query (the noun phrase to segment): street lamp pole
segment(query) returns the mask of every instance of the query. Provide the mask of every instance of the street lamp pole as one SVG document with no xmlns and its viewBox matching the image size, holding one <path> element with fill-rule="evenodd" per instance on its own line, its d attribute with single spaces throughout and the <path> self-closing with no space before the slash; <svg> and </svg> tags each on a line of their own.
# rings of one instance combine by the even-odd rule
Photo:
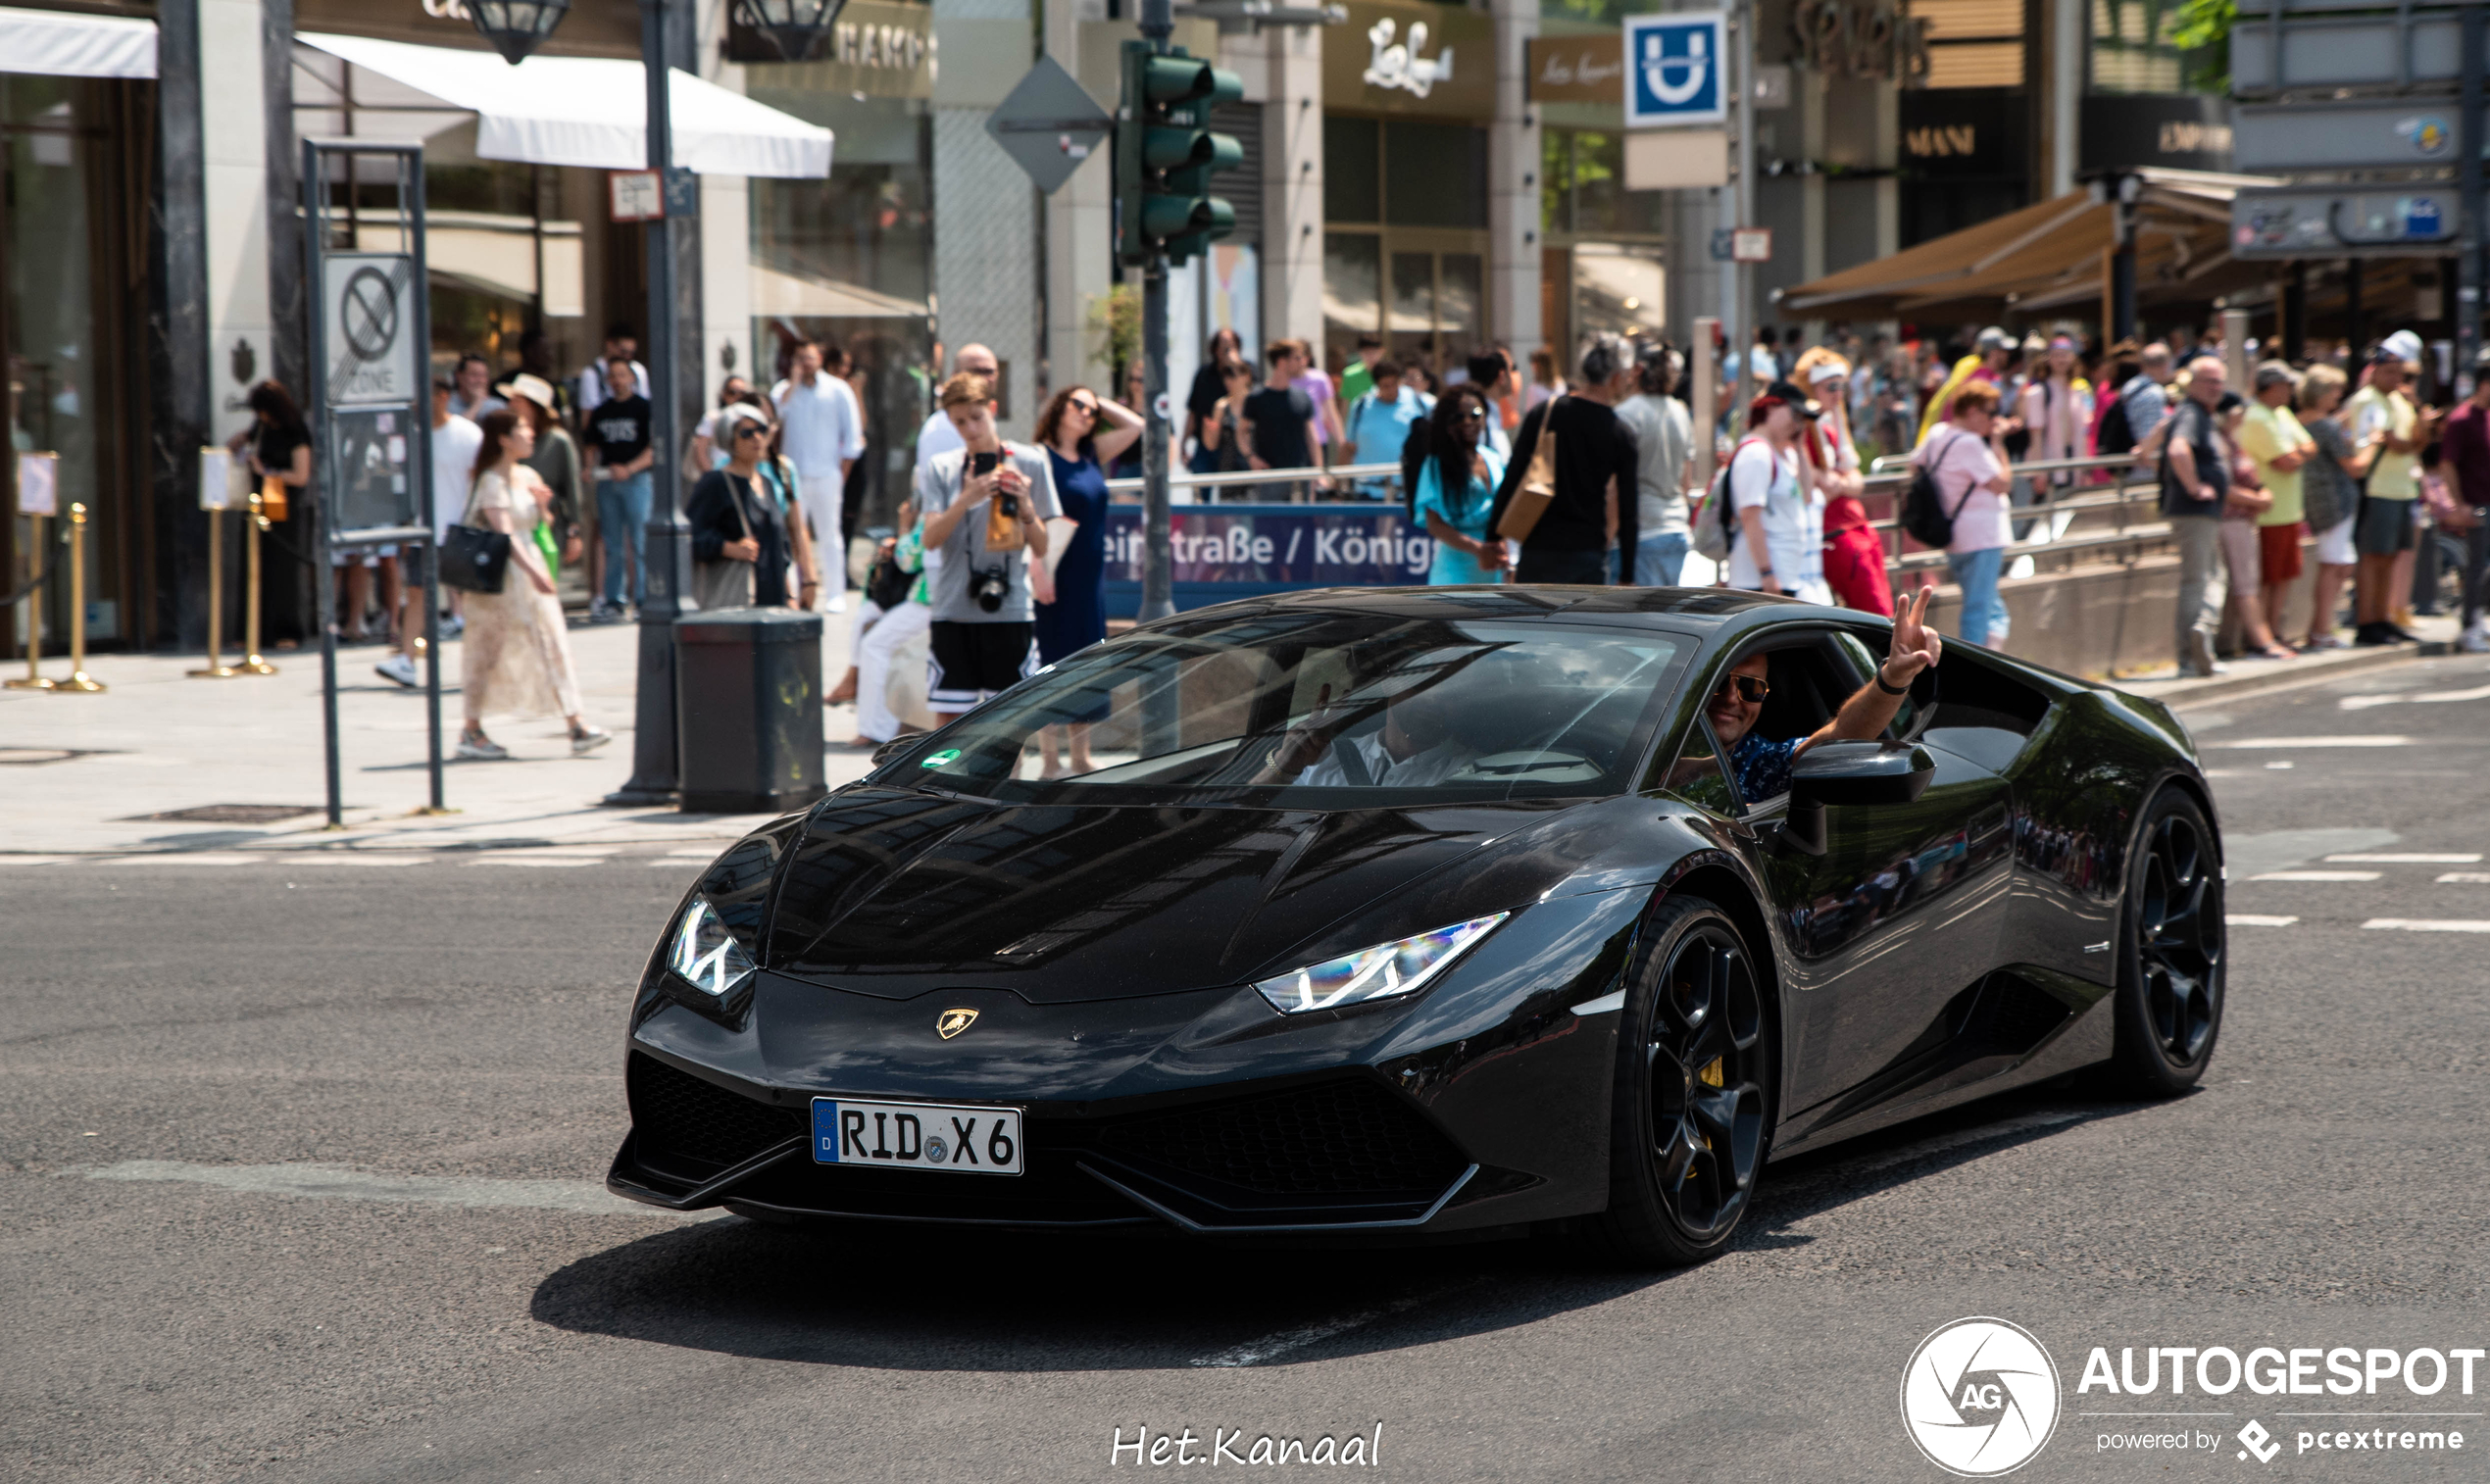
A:
<svg viewBox="0 0 2490 1484">
<path fill-rule="evenodd" d="M 679 336 L 675 218 L 690 206 L 695 177 L 673 167 L 672 146 L 670 0 L 640 0 L 646 109 L 647 165 L 660 179 L 663 216 L 645 224 L 649 329 L 642 362 L 649 368 L 653 504 L 642 546 L 644 594 L 638 617 L 638 656 L 632 776 L 604 802 L 619 806 L 668 805 L 677 801 L 679 782 L 674 623 L 682 616 L 689 575 L 689 534 L 680 511 L 679 416 L 676 393 Z"/>
</svg>

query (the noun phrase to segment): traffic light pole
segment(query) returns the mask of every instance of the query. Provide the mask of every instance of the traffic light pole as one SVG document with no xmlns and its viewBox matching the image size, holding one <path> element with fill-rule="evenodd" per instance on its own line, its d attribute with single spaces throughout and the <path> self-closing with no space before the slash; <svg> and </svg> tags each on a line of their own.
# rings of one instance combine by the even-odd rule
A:
<svg viewBox="0 0 2490 1484">
<path fill-rule="evenodd" d="M 1168 256 L 1155 250 L 1143 270 L 1143 355 L 1146 406 L 1137 410 L 1143 418 L 1144 510 L 1145 544 L 1139 618 L 1145 621 L 1172 616 L 1172 554 L 1168 424 L 1161 413 L 1168 403 Z M 1138 28 L 1154 54 L 1164 55 L 1170 51 L 1173 20 L 1171 0 L 1141 0 Z"/>
</svg>

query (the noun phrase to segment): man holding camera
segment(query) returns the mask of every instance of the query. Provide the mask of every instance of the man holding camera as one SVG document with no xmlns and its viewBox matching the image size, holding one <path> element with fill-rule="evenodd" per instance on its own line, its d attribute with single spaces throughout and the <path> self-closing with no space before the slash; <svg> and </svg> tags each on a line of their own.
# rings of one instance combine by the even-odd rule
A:
<svg viewBox="0 0 2490 1484">
<path fill-rule="evenodd" d="M 931 671 L 927 703 L 944 724 L 1031 672 L 1037 664 L 1027 564 L 1045 557 L 1049 536 L 1044 521 L 1061 514 L 1048 458 L 1043 449 L 1007 444 L 998 436 L 991 381 L 981 375 L 954 375 L 941 389 L 939 407 L 965 445 L 922 462 L 914 488 L 925 551 L 940 561 L 929 562 Z"/>
</svg>

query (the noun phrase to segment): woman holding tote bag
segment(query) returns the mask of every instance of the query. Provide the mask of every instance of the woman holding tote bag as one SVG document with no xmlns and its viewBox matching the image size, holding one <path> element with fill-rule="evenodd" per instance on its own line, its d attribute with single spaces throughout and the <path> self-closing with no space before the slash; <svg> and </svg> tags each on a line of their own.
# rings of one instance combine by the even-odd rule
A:
<svg viewBox="0 0 2490 1484">
<path fill-rule="evenodd" d="M 540 481 L 523 462 L 534 449 L 531 428 L 520 416 L 505 408 L 488 413 L 479 422 L 482 435 L 462 525 L 491 529 L 510 537 L 509 557 L 499 591 L 472 591 L 467 594 L 462 668 L 465 724 L 455 755 L 462 761 L 500 761 L 510 754 L 486 735 L 480 722 L 488 713 L 531 717 L 559 714 L 567 718 L 574 756 L 611 742 L 611 733 L 584 721 L 564 614 L 534 536 L 545 511 L 535 492 Z"/>
<path fill-rule="evenodd" d="M 686 510 L 694 557 L 693 596 L 703 611 L 756 606 L 788 607 L 787 578 L 791 550 L 786 517 L 759 484 L 759 468 L 770 430 L 768 420 L 755 410 L 737 404 L 722 410 L 717 420 L 718 434 L 728 456 L 727 464 L 701 476 Z"/>
</svg>

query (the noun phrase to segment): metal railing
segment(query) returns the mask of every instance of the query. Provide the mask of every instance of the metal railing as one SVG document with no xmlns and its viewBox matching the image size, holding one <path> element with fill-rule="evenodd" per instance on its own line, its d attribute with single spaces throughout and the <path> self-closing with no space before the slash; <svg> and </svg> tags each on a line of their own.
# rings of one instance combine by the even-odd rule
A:
<svg viewBox="0 0 2490 1484">
<path fill-rule="evenodd" d="M 1317 477 L 1326 477 L 1336 482 L 1389 476 L 1397 483 L 1401 469 L 1399 463 L 1375 463 L 1325 468 L 1312 467 L 1243 470 L 1206 475 L 1171 469 L 1169 479 L 1170 489 L 1220 489 L 1247 486 L 1295 484 L 1306 490 Z M 1139 477 L 1108 479 L 1105 486 L 1111 494 L 1141 494 L 1145 481 Z M 1288 503 L 1314 503 L 1301 495 Z M 1372 504 L 1371 500 L 1346 503 Z"/>
<path fill-rule="evenodd" d="M 2012 521 L 2033 521 L 2030 531 L 2005 548 L 2009 560 L 2022 556 L 2070 555 L 2166 539 L 2172 533 L 2159 510 L 2159 473 L 2124 454 L 2055 460 L 2038 460 L 2011 465 L 2007 471 L 2029 488 L 2031 499 L 2009 512 Z M 1910 571 L 1945 566 L 1946 552 L 1928 549 L 1906 550 L 1898 512 L 1868 523 L 1886 541 L 1888 571 Z M 1911 480 L 1908 456 L 1886 456 L 1872 463 L 1862 498 L 1883 496 L 1897 502 Z M 2112 474 L 2110 486 L 2079 484 L 2054 487 L 2045 477 L 2058 472 Z M 2105 516 L 2108 529 L 2075 529 Z M 2135 519 L 2132 507 L 2145 506 L 2150 518 Z"/>
</svg>

